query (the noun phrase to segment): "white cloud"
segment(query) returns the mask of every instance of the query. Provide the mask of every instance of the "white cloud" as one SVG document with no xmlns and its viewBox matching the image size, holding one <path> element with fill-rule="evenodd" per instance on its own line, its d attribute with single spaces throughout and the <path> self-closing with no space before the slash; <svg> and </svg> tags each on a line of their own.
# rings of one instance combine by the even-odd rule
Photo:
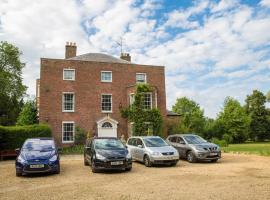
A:
<svg viewBox="0 0 270 200">
<path fill-rule="evenodd" d="M 260 5 L 266 7 L 270 7 L 270 0 L 261 0 Z"/>
</svg>

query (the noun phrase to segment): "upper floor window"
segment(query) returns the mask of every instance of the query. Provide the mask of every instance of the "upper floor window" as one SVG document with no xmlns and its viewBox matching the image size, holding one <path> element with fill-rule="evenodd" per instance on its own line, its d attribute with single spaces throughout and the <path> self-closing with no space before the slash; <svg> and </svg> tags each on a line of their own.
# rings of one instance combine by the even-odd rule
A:
<svg viewBox="0 0 270 200">
<path fill-rule="evenodd" d="M 62 108 L 63 112 L 74 112 L 74 106 L 75 98 L 74 93 L 63 93 L 62 102 Z"/>
<path fill-rule="evenodd" d="M 146 83 L 147 82 L 146 77 L 146 73 L 136 73 L 136 83 Z"/>
<path fill-rule="evenodd" d="M 110 71 L 101 71 L 101 81 L 104 82 L 112 82 L 112 72 Z"/>
<path fill-rule="evenodd" d="M 63 80 L 75 80 L 75 69 L 64 69 L 63 72 Z"/>
<path fill-rule="evenodd" d="M 102 112 L 112 112 L 112 95 L 110 94 L 102 94 L 102 100 L 101 104 Z"/>
<path fill-rule="evenodd" d="M 74 142 L 74 136 L 75 130 L 75 126 L 73 121 L 69 121 L 71 122 L 62 122 L 62 141 L 63 143 L 67 143 Z"/>
<path fill-rule="evenodd" d="M 152 94 L 150 93 L 145 93 L 143 96 L 143 108 L 146 109 L 152 109 Z"/>
</svg>

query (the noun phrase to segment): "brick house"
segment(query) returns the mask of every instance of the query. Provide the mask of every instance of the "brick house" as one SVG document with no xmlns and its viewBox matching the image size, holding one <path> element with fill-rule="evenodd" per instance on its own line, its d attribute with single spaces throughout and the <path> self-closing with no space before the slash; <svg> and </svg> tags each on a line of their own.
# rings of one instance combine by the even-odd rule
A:
<svg viewBox="0 0 270 200">
<path fill-rule="evenodd" d="M 132 124 L 121 117 L 120 108 L 129 106 L 134 99 L 134 92 L 136 87 L 136 83 L 147 83 L 154 87 L 154 92 L 144 94 L 144 101 L 145 108 L 151 108 L 155 107 L 159 109 L 164 119 L 167 117 L 166 103 L 165 82 L 164 66 L 158 66 L 135 64 L 131 62 L 131 58 L 129 54 L 122 54 L 119 59 L 109 55 L 98 53 L 90 53 L 77 56 L 76 51 L 77 48 L 75 43 L 66 43 L 65 59 L 41 58 L 40 77 L 37 81 L 37 103 L 40 123 L 47 123 L 51 126 L 55 140 L 60 145 L 68 145 L 74 143 L 75 126 L 79 126 L 94 135 L 120 137 L 124 134 L 125 138 L 132 135 Z"/>
</svg>

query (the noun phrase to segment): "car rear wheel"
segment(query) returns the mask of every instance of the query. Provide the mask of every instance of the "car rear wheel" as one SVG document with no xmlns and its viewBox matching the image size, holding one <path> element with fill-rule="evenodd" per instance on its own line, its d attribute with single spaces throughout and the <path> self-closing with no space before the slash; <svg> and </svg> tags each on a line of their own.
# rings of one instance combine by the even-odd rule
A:
<svg viewBox="0 0 270 200">
<path fill-rule="evenodd" d="M 195 163 L 197 160 L 193 152 L 191 151 L 190 150 L 187 154 L 187 161 L 191 163 Z"/>
<path fill-rule="evenodd" d="M 146 167 L 151 167 L 152 165 L 152 164 L 148 155 L 145 155 L 144 158 L 144 163 Z"/>
</svg>

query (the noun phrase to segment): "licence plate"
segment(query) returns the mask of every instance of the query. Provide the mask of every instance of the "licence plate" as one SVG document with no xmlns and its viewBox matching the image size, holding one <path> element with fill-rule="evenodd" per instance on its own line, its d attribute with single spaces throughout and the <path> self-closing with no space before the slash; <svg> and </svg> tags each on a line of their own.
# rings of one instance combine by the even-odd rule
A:
<svg viewBox="0 0 270 200">
<path fill-rule="evenodd" d="M 210 156 L 216 156 L 218 154 L 216 153 L 210 153 Z"/>
<path fill-rule="evenodd" d="M 123 163 L 123 161 L 114 161 L 116 162 L 111 162 L 111 165 L 122 165 Z"/>
<path fill-rule="evenodd" d="M 35 165 L 30 165 L 30 168 L 43 168 L 45 166 L 42 164 L 39 164 Z"/>
</svg>

